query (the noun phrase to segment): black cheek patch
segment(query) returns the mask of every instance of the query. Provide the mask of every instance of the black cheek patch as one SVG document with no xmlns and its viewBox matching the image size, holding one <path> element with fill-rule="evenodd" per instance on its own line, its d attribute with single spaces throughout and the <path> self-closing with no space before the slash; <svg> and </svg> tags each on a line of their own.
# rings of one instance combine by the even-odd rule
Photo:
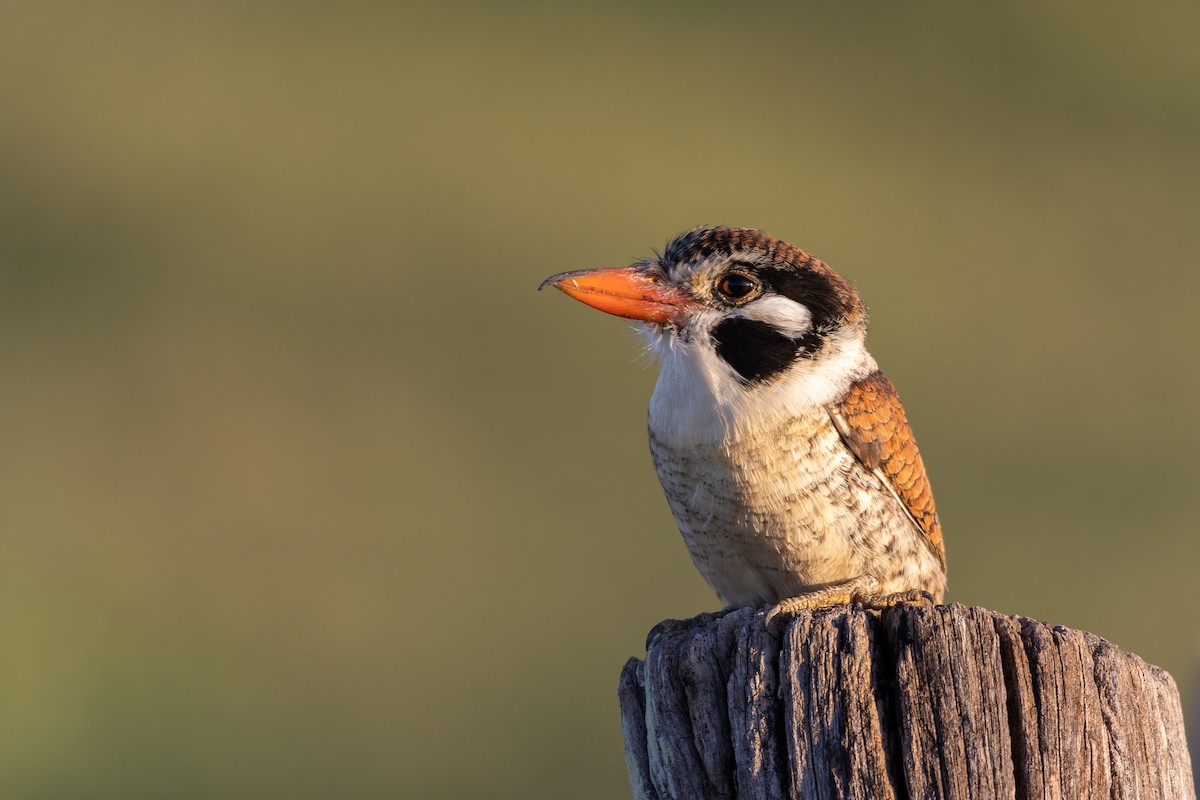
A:
<svg viewBox="0 0 1200 800">
<path fill-rule="evenodd" d="M 717 354 L 734 369 L 745 383 L 767 382 L 787 370 L 797 359 L 810 357 L 821 347 L 822 335 L 811 331 L 798 338 L 793 338 L 782 333 L 772 326 L 762 321 L 740 317 L 724 319 L 713 330 Z"/>
</svg>

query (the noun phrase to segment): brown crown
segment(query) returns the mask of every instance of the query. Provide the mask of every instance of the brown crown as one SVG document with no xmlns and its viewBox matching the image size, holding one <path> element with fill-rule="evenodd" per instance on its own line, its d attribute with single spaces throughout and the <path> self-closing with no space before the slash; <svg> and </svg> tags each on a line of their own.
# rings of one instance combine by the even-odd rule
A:
<svg viewBox="0 0 1200 800">
<path fill-rule="evenodd" d="M 808 290 L 825 296 L 815 299 L 826 305 L 834 317 L 844 324 L 865 321 L 866 311 L 854 287 L 824 262 L 792 244 L 754 228 L 730 228 L 717 226 L 696 228 L 675 238 L 667 247 L 659 261 L 660 267 L 669 274 L 679 265 L 716 255 L 735 259 L 740 254 L 754 253 L 759 266 L 792 272 L 799 276 L 804 275 Z"/>
</svg>

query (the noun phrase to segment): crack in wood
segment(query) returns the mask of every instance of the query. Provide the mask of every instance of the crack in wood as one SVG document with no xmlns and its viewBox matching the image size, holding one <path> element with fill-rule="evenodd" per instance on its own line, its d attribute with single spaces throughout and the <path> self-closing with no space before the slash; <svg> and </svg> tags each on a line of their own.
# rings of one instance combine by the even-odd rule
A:
<svg viewBox="0 0 1200 800">
<path fill-rule="evenodd" d="M 1093 635 L 980 609 L 953 605 L 940 607 L 900 606 L 877 613 L 850 606 L 798 613 L 780 635 L 765 627 L 765 609 L 745 609 L 671 630 L 652 643 L 645 662 L 630 658 L 622 671 L 618 688 L 631 790 L 638 800 L 831 798 L 908 800 L 918 798 L 1126 798 L 1184 800 L 1195 798 L 1177 690 L 1169 674 Z"/>
</svg>

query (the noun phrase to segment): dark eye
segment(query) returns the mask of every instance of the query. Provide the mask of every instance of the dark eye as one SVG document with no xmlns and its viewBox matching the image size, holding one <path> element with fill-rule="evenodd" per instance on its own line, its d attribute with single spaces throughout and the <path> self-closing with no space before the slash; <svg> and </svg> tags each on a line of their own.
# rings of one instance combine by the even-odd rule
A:
<svg viewBox="0 0 1200 800">
<path fill-rule="evenodd" d="M 727 298 L 735 300 L 745 298 L 758 288 L 756 281 L 746 275 L 738 273 L 731 273 L 719 278 L 716 289 Z"/>
</svg>

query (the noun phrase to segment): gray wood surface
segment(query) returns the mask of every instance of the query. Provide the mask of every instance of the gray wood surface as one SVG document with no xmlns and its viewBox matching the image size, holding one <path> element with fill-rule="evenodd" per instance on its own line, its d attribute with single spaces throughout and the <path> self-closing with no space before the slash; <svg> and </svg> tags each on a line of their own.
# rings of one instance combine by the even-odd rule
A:
<svg viewBox="0 0 1200 800">
<path fill-rule="evenodd" d="M 848 606 L 801 613 L 777 634 L 766 629 L 763 610 L 742 610 L 665 633 L 650 646 L 645 662 L 630 658 L 621 675 L 618 693 L 633 797 L 649 800 L 719 798 L 861 798 L 905 800 L 920 798 L 1097 798 L 1191 800 L 1195 798 L 1178 693 L 1170 675 L 1094 635 L 982 609 L 953 605 L 936 607 L 901 606 L 877 613 Z"/>
</svg>

